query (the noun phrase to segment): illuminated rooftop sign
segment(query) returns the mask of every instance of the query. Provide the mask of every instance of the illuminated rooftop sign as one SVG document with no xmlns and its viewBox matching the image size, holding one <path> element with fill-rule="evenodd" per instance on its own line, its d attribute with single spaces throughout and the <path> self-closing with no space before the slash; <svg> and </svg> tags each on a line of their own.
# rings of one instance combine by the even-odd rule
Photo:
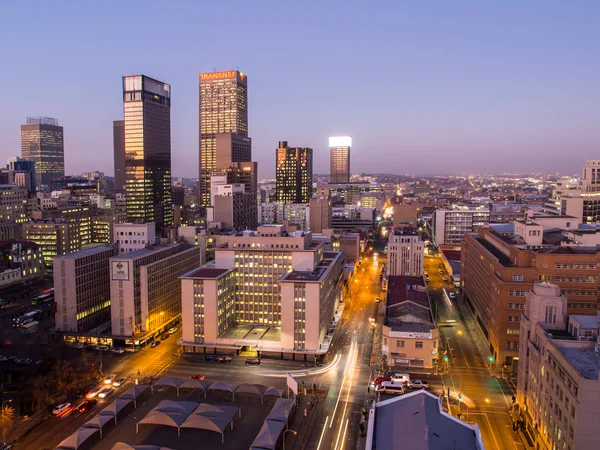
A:
<svg viewBox="0 0 600 450">
<path fill-rule="evenodd" d="M 336 136 L 334 137 L 329 137 L 329 147 L 351 147 L 352 143 L 352 137 L 350 136 Z"/>
</svg>

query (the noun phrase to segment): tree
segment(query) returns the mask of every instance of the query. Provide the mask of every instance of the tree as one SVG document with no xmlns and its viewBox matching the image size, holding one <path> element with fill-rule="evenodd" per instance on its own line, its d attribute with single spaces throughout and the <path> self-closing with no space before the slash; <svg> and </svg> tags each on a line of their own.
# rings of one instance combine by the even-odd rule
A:
<svg viewBox="0 0 600 450">
<path fill-rule="evenodd" d="M 46 410 L 48 407 L 54 403 L 54 398 L 53 391 L 54 387 L 50 380 L 50 376 L 39 376 L 34 380 L 33 387 L 33 409 L 36 411 Z"/>
<path fill-rule="evenodd" d="M 0 417 L 0 431 L 2 432 L 3 442 L 6 441 L 6 433 L 9 432 L 13 425 L 14 419 L 14 409 L 9 405 L 5 404 L 2 409 Z"/>
</svg>

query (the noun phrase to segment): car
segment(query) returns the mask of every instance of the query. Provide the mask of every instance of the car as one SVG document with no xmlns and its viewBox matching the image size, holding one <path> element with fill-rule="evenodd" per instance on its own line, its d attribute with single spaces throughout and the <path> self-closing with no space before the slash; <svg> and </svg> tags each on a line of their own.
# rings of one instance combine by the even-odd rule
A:
<svg viewBox="0 0 600 450">
<path fill-rule="evenodd" d="M 372 324 L 373 323 L 376 321 L 376 317 L 375 315 L 371 315 L 369 318 L 369 320 Z"/>
<path fill-rule="evenodd" d="M 387 381 L 391 381 L 391 378 L 389 377 L 380 376 L 374 379 L 374 385 L 377 386 L 381 384 L 382 382 Z"/>
<path fill-rule="evenodd" d="M 205 361 L 213 362 L 217 360 L 217 357 L 214 355 L 205 355 L 204 358 Z"/>
<path fill-rule="evenodd" d="M 218 362 L 221 363 L 230 363 L 232 362 L 232 358 L 229 356 L 222 356 L 218 358 Z"/>
<path fill-rule="evenodd" d="M 111 395 L 114 391 L 114 389 L 112 388 L 104 388 L 98 393 L 98 397 L 103 398 L 105 398 Z"/>
<path fill-rule="evenodd" d="M 381 301 L 380 297 L 376 297 L 375 300 L 376 303 L 379 303 Z"/>
<path fill-rule="evenodd" d="M 60 404 L 55 407 L 52 412 L 53 415 L 59 415 L 64 412 L 71 408 L 71 403 L 62 403 L 64 404 Z"/>
<path fill-rule="evenodd" d="M 199 380 L 204 380 L 205 378 L 203 374 L 197 373 L 189 377 L 192 379 Z"/>
<path fill-rule="evenodd" d="M 405 373 L 396 373 L 391 376 L 391 381 L 397 383 L 409 383 L 410 381 L 410 375 Z"/>
<path fill-rule="evenodd" d="M 169 338 L 170 336 L 170 334 L 166 333 L 164 334 L 160 337 L 161 341 L 163 341 Z"/>
<path fill-rule="evenodd" d="M 261 359 L 257 358 L 248 358 L 250 359 L 246 359 L 245 364 L 252 365 L 260 365 L 261 363 Z"/>
<path fill-rule="evenodd" d="M 99 345 L 98 347 L 97 345 L 97 350 L 102 351 L 109 351 L 109 347 L 105 345 Z"/>
<path fill-rule="evenodd" d="M 94 398 L 97 396 L 101 389 L 102 388 L 98 386 L 90 389 L 85 395 L 86 398 L 89 399 Z"/>
<path fill-rule="evenodd" d="M 32 363 L 33 362 L 31 359 L 27 358 L 20 358 L 22 359 L 17 359 L 16 362 L 19 365 L 28 365 Z"/>
<path fill-rule="evenodd" d="M 118 387 L 124 384 L 127 379 L 126 377 L 119 377 L 115 379 L 112 384 L 114 387 Z"/>
<path fill-rule="evenodd" d="M 429 381 L 416 379 L 413 381 L 408 382 L 408 387 L 412 388 L 413 389 L 426 389 L 429 387 L 428 382 Z"/>
<path fill-rule="evenodd" d="M 178 330 L 178 328 L 176 327 L 171 328 L 168 332 L 170 334 L 175 334 Z"/>
<path fill-rule="evenodd" d="M 149 346 L 152 348 L 154 348 L 160 345 L 161 343 L 161 341 L 153 341 L 151 345 Z"/>
<path fill-rule="evenodd" d="M 403 395 L 405 392 L 403 383 L 395 383 L 392 381 L 383 381 L 380 385 L 376 386 L 376 392 L 392 395 Z"/>
<path fill-rule="evenodd" d="M 113 348 L 111 352 L 117 354 L 121 354 L 125 353 L 125 349 L 118 347 L 114 348 Z"/>
<path fill-rule="evenodd" d="M 96 406 L 97 402 L 97 400 L 93 399 L 89 399 L 84 401 L 76 408 L 78 412 L 83 413 L 88 411 Z"/>
<path fill-rule="evenodd" d="M 116 378 L 116 374 L 110 374 L 106 376 L 104 380 L 104 384 L 108 384 L 109 385 L 113 383 L 113 382 Z"/>
<path fill-rule="evenodd" d="M 83 343 L 77 342 L 72 345 L 72 347 L 78 349 L 82 349 L 84 348 L 84 344 Z"/>
<path fill-rule="evenodd" d="M 456 299 L 456 295 L 455 292 L 451 291 L 450 293 L 449 291 L 449 298 L 452 299 Z"/>
</svg>

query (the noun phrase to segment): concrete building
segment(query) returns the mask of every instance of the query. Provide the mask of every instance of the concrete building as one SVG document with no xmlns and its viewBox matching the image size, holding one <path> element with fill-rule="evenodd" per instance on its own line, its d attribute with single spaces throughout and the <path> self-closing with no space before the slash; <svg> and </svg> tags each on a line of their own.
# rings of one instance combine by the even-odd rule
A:
<svg viewBox="0 0 600 450">
<path fill-rule="evenodd" d="M 28 191 L 26 187 L 9 184 L 9 185 L 3 184 L 5 185 L 0 185 L 0 224 L 20 224 L 26 222 L 28 219 L 27 213 L 28 195 Z"/>
<path fill-rule="evenodd" d="M 398 450 L 402 449 L 421 450 L 451 450 L 485 450 L 480 431 L 477 424 L 469 424 L 445 412 L 440 397 L 424 390 L 420 390 L 382 401 L 373 402 L 369 412 L 365 449 L 370 450 Z"/>
<path fill-rule="evenodd" d="M 388 263 L 386 266 L 386 275 L 423 276 L 424 264 L 424 245 L 417 230 L 404 229 L 406 230 L 394 230 L 389 234 L 388 243 Z"/>
<path fill-rule="evenodd" d="M 14 183 L 20 186 L 23 186 L 27 188 L 29 194 L 32 195 L 37 191 L 35 165 L 35 161 L 21 158 L 16 156 L 14 157 L 10 157 L 7 161 L 7 168 L 14 173 Z"/>
<path fill-rule="evenodd" d="M 343 206 L 336 206 L 332 207 L 332 228 L 350 232 L 352 232 L 358 229 L 366 230 L 374 227 L 375 224 L 376 212 L 374 208 L 364 208 L 353 205 L 347 205 Z"/>
<path fill-rule="evenodd" d="M 113 243 L 94 247 L 67 255 L 57 256 L 54 260 L 54 277 L 55 299 L 57 307 L 55 314 L 56 331 L 85 333 L 105 323 L 110 321 L 111 309 L 109 262 L 110 258 L 117 255 L 117 247 Z"/>
<path fill-rule="evenodd" d="M 115 191 L 120 192 L 124 192 L 126 183 L 126 169 L 125 146 L 125 120 L 118 120 L 113 122 L 113 141 L 114 163 L 114 169 Z"/>
<path fill-rule="evenodd" d="M 514 358 L 518 357 L 519 323 L 524 310 L 526 293 L 532 289 L 534 281 L 542 281 L 556 283 L 568 300 L 568 314 L 596 315 L 598 310 L 597 264 L 600 260 L 600 253 L 596 247 L 536 245 L 541 236 L 537 232 L 541 232 L 539 226 L 532 225 L 521 235 L 502 236 L 489 228 L 480 228 L 477 234 L 467 234 L 462 248 L 460 276 L 463 297 L 475 316 L 476 321 L 486 337 L 496 363 L 511 366 Z M 531 248 L 519 248 L 514 241 L 528 243 Z M 517 371 L 517 359 L 509 370 Z"/>
<path fill-rule="evenodd" d="M 211 186 L 211 196 L 213 199 L 213 211 L 212 218 L 207 210 L 207 221 L 213 221 L 220 222 L 226 227 L 235 230 L 240 230 L 255 229 L 257 225 L 256 192 L 245 192 L 245 186 L 240 183 L 236 184 L 229 184 L 217 185 Z"/>
<path fill-rule="evenodd" d="M 512 411 L 513 418 L 525 419 L 527 430 L 536 448 L 545 450 L 560 449 L 597 449 L 600 437 L 598 400 L 600 396 L 600 361 L 598 357 L 599 344 L 595 337 L 577 336 L 567 332 L 567 300 L 558 285 L 536 282 L 526 295 L 525 310 L 520 322 L 519 358 L 520 364 L 517 385 L 517 402 Z"/>
<path fill-rule="evenodd" d="M 352 140 L 351 136 L 336 136 L 329 138 L 330 158 L 330 183 L 349 183 L 350 179 L 350 152 L 352 144 Z"/>
<path fill-rule="evenodd" d="M 118 244 L 119 254 L 123 254 L 133 252 L 147 247 L 156 243 L 156 237 L 154 223 L 137 224 L 139 223 L 121 223 L 113 225 L 114 233 L 113 241 Z"/>
<path fill-rule="evenodd" d="M 116 213 L 109 211 L 93 215 L 91 225 L 91 242 L 99 244 L 104 243 L 110 243 L 115 241 L 114 239 L 115 235 L 114 230 L 114 226 L 125 222 L 126 218 L 125 213 Z"/>
<path fill-rule="evenodd" d="M 417 277 L 409 276 L 393 276 L 388 277 L 388 286 L 385 317 L 382 332 L 382 352 L 388 366 L 398 368 L 416 367 L 430 369 L 435 368 L 438 360 L 439 338 L 439 332 L 431 308 L 430 300 L 425 288 L 425 283 L 422 276 Z"/>
<path fill-rule="evenodd" d="M 24 240 L 7 240 L 5 241 L 0 241 L 0 287 L 6 287 L 14 284 L 27 283 L 32 280 L 41 277 L 45 275 L 45 268 L 43 262 L 42 252 L 40 246 L 33 242 Z"/>
<path fill-rule="evenodd" d="M 131 338 L 142 341 L 165 330 L 180 319 L 182 310 L 180 276 L 198 266 L 200 261 L 200 248 L 185 244 L 167 244 L 138 250 L 110 258 L 110 286 L 112 335 Z"/>
<path fill-rule="evenodd" d="M 44 265 L 47 272 L 52 273 L 53 269 L 53 259 L 57 256 L 75 252 L 81 250 L 80 227 L 76 221 L 65 221 L 61 222 L 47 221 L 38 221 L 23 224 L 23 238 L 39 245 L 42 253 Z"/>
<path fill-rule="evenodd" d="M 285 358 L 317 356 L 325 353 L 326 349 L 322 346 L 336 305 L 341 297 L 340 285 L 344 263 L 343 254 L 339 252 L 325 252 L 322 243 L 313 242 L 311 233 L 297 232 L 290 234 L 284 233 L 282 224 L 258 226 L 258 231 L 228 236 L 218 236 L 214 262 L 194 270 L 182 277 L 183 310 L 195 312 L 183 316 L 183 332 L 181 344 L 186 352 L 220 352 L 229 353 L 243 350 Z"/>
<path fill-rule="evenodd" d="M 309 213 L 310 217 L 309 224 L 309 230 L 314 233 L 322 233 L 324 228 L 325 229 L 331 228 L 332 216 L 332 206 L 330 198 L 320 197 L 314 197 L 309 200 Z"/>
<path fill-rule="evenodd" d="M 464 238 L 465 234 L 475 232 L 478 228 L 489 224 L 490 212 L 488 208 L 481 208 L 477 209 L 439 209 L 434 212 L 432 225 L 434 245 L 438 246 L 442 245 L 451 246 L 460 246 Z"/>
<path fill-rule="evenodd" d="M 393 206 L 393 227 L 396 229 L 406 228 L 415 229 L 418 227 L 418 217 L 421 210 L 423 206 L 421 203 L 412 203 L 408 204 L 397 204 Z"/>
<path fill-rule="evenodd" d="M 329 236 L 331 241 L 332 249 L 337 251 L 341 251 L 345 253 L 346 262 L 349 264 L 355 264 L 360 258 L 360 234 L 356 233 L 344 232 L 339 230 L 329 229 L 325 229 L 323 233 L 325 236 Z"/>
</svg>

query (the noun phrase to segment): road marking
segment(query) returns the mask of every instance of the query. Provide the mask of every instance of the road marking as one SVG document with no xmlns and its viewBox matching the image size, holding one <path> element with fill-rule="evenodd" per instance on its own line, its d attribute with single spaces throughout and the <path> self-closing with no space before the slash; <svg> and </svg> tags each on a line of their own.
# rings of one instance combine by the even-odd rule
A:
<svg viewBox="0 0 600 450">
<path fill-rule="evenodd" d="M 327 416 L 325 421 L 323 429 L 318 443 L 317 450 L 319 450 L 322 442 L 323 440 L 324 435 L 327 428 L 327 424 L 328 420 L 329 417 Z"/>
<path fill-rule="evenodd" d="M 343 433 L 344 438 L 345 438 L 349 422 L 349 418 L 348 420 L 347 418 Z M 339 450 L 343 450 L 344 445 L 346 441 L 346 439 L 343 439 Z M 337 446 L 337 441 L 336 443 L 336 448 Z"/>
<path fill-rule="evenodd" d="M 497 378 L 494 377 L 494 379 L 500 389 L 503 396 L 508 407 L 510 408 L 510 405 L 503 390 L 498 381 Z"/>
<path fill-rule="evenodd" d="M 495 434 L 490 421 L 488 417 L 487 413 L 471 413 L 471 415 L 483 415 L 486 419 L 488 423 L 489 428 L 495 443 L 498 450 L 500 450 L 500 447 L 497 440 L 495 436 Z"/>
<path fill-rule="evenodd" d="M 344 373 L 344 375 L 336 403 L 333 414 L 332 415 L 332 420 L 329 428 L 331 428 L 333 424 L 334 419 L 340 399 L 342 394 L 343 388 L 344 385 L 348 374 L 348 367 L 350 364 L 352 356 L 352 351 L 354 347 L 355 343 L 353 342 L 352 342 L 349 353 L 348 354 L 348 361 L 345 368 Z"/>
</svg>

